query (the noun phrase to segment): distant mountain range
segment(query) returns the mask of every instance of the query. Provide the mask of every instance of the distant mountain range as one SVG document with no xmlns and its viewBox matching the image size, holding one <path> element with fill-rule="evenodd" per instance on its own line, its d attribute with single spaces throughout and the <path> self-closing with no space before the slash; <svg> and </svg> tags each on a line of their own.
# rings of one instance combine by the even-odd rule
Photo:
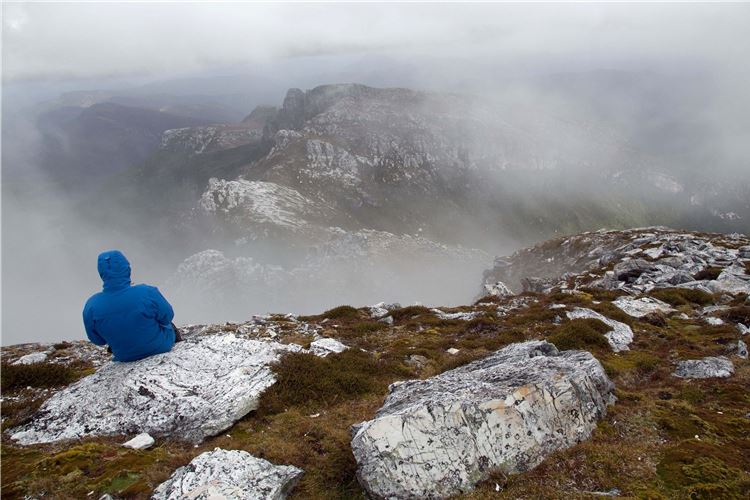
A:
<svg viewBox="0 0 750 500">
<path fill-rule="evenodd" d="M 60 184 L 78 192 L 78 209 L 70 220 L 87 220 L 160 248 L 174 258 L 173 284 L 188 289 L 192 280 L 204 294 L 208 282 L 215 290 L 227 290 L 219 276 L 231 276 L 233 290 L 264 290 L 264 297 L 280 296 L 286 310 L 294 307 L 293 291 L 309 296 L 311 282 L 334 291 L 343 284 L 336 271 L 346 268 L 362 291 L 361 300 L 374 300 L 383 289 L 409 287 L 396 275 L 372 285 L 389 265 L 408 269 L 408 262 L 424 262 L 412 270 L 411 281 L 435 266 L 478 275 L 495 254 L 557 235 L 593 229 L 661 225 L 700 230 L 748 232 L 750 217 L 750 183 L 748 179 L 696 178 L 694 170 L 673 168 L 657 153 L 637 146 L 610 117 L 614 111 L 565 114 L 564 109 L 534 102 L 350 84 L 323 85 L 307 91 L 290 88 L 280 106 L 260 106 L 240 120 L 220 122 L 223 107 L 176 98 L 159 100 L 154 94 L 118 98 L 104 92 L 68 94 L 38 115 L 42 137 L 41 166 L 56 175 Z M 411 291 L 388 297 L 408 301 Z M 474 282 L 465 279 L 467 295 Z"/>
</svg>

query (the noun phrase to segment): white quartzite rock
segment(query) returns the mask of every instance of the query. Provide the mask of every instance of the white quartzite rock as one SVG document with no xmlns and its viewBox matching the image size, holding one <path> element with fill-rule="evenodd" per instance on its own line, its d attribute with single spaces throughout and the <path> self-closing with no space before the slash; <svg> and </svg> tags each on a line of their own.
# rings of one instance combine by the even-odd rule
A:
<svg viewBox="0 0 750 500">
<path fill-rule="evenodd" d="M 723 356 L 718 357 L 708 357 L 701 359 L 680 361 L 673 375 L 680 378 L 696 379 L 709 378 L 725 378 L 731 376 L 734 372 L 734 367 L 732 361 Z"/>
<path fill-rule="evenodd" d="M 157 487 L 152 496 L 152 500 L 179 500 L 183 499 L 204 500 L 232 500 L 236 499 L 251 500 L 280 500 L 285 498 L 298 482 L 303 473 L 301 469 L 291 466 L 278 466 L 240 450 L 225 450 L 217 448 L 213 451 L 200 454 L 186 466 L 178 468 L 169 479 Z"/>
<path fill-rule="evenodd" d="M 139 450 L 146 449 L 153 445 L 156 440 L 147 433 L 141 433 L 130 440 L 122 444 L 122 446 Z"/>
<path fill-rule="evenodd" d="M 335 353 L 340 353 L 348 349 L 348 347 L 336 339 L 328 338 L 322 338 L 310 343 L 310 349 L 314 355 L 325 357 L 330 354 Z"/>
<path fill-rule="evenodd" d="M 622 296 L 613 301 L 613 304 L 631 316 L 639 318 L 655 312 L 660 312 L 669 313 L 675 310 L 667 303 L 651 297 L 634 298 L 630 297 Z"/>
<path fill-rule="evenodd" d="M 473 312 L 464 312 L 448 313 L 436 308 L 432 308 L 431 312 L 436 315 L 439 319 L 444 320 L 455 320 L 470 321 L 475 318 L 481 313 Z"/>
<path fill-rule="evenodd" d="M 614 401 L 612 394 L 614 387 L 598 361 L 589 352 L 575 351 L 558 352 L 554 345 L 540 340 L 510 345 L 486 358 L 426 380 L 414 380 L 392 384 L 386 401 L 374 419 L 353 427 L 352 449 L 358 464 L 358 480 L 373 498 L 442 498 L 469 490 L 495 468 L 501 468 L 507 472 L 522 471 L 533 467 L 552 451 L 570 446 L 589 437 L 598 420 L 606 413 L 606 405 Z"/>
<path fill-rule="evenodd" d="M 256 407 L 261 393 L 276 381 L 269 366 L 283 352 L 303 350 L 299 346 L 236 338 L 232 333 L 185 340 L 176 344 L 171 352 L 128 363 L 110 362 L 91 375 L 62 390 L 45 402 L 29 424 L 11 430 L 13 439 L 23 445 L 92 436 L 148 432 L 155 436 L 169 436 L 197 442 L 223 431 Z"/>
<path fill-rule="evenodd" d="M 21 365 L 37 363 L 44 362 L 48 356 L 47 352 L 42 351 L 40 352 L 34 352 L 23 356 L 18 359 L 11 364 L 15 365 Z"/>
<path fill-rule="evenodd" d="M 599 320 L 603 322 L 613 330 L 604 334 L 614 352 L 619 352 L 625 350 L 629 350 L 629 345 L 633 340 L 633 331 L 628 325 L 608 318 L 590 309 L 584 308 L 576 308 L 572 311 L 568 311 L 566 314 L 569 319 L 580 319 L 591 318 Z"/>
</svg>

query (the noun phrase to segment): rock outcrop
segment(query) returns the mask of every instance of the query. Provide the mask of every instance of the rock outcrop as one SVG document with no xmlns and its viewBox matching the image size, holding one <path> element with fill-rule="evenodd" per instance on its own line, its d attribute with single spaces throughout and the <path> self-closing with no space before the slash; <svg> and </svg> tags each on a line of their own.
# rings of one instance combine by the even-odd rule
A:
<svg viewBox="0 0 750 500">
<path fill-rule="evenodd" d="M 386 401 L 374 419 L 353 427 L 352 449 L 358 464 L 358 479 L 373 498 L 444 498 L 470 489 L 497 467 L 507 472 L 523 471 L 533 467 L 552 451 L 570 446 L 587 438 L 614 398 L 612 394 L 614 388 L 599 362 L 589 353 L 580 351 L 558 351 L 554 345 L 543 341 L 532 341 L 509 346 L 486 358 L 426 380 L 414 380 L 392 384 Z"/>
<path fill-rule="evenodd" d="M 275 380 L 269 365 L 278 359 L 281 353 L 302 350 L 300 346 L 236 338 L 232 333 L 191 338 L 176 344 L 171 352 L 128 363 L 110 362 L 94 373 L 61 391 L 46 401 L 28 424 L 12 430 L 11 439 L 25 445 L 91 436 L 148 433 L 154 436 L 164 436 L 196 442 L 222 431 L 257 407 L 259 397 Z"/>
<path fill-rule="evenodd" d="M 567 278 L 574 277 L 577 285 L 619 290 L 632 294 L 646 293 L 654 289 L 674 287 L 692 288 L 710 292 L 750 293 L 750 279 L 743 261 L 748 259 L 745 248 L 750 241 L 746 236 L 681 232 L 662 227 L 652 227 L 619 231 L 602 230 L 544 242 L 534 247 L 521 250 L 509 257 L 496 257 L 493 268 L 485 272 L 484 282 L 488 284 L 501 280 L 515 290 L 543 292 L 556 286 L 567 288 Z"/>
<path fill-rule="evenodd" d="M 665 313 L 670 313 L 675 310 L 668 304 L 655 298 L 650 297 L 632 298 L 634 297 L 622 296 L 613 301 L 613 304 L 629 315 L 635 317 L 640 318 L 656 312 Z"/>
<path fill-rule="evenodd" d="M 304 472 L 297 467 L 275 465 L 241 450 L 225 450 L 217 448 L 212 451 L 200 454 L 187 465 L 176 470 L 170 479 L 158 486 L 152 496 L 152 500 L 176 500 L 183 499 L 206 500 L 228 500 L 233 499 L 256 500 L 283 500 L 294 487 Z"/>
<path fill-rule="evenodd" d="M 734 366 L 730 359 L 723 356 L 717 357 L 708 357 L 696 360 L 685 360 L 679 362 L 673 375 L 680 378 L 696 379 L 713 378 L 725 378 L 731 376 L 734 372 Z"/>
</svg>

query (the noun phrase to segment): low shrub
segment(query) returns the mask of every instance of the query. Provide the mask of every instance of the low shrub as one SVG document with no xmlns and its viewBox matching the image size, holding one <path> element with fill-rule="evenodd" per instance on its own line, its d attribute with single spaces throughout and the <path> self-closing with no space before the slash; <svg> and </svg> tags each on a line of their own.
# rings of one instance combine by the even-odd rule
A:
<svg viewBox="0 0 750 500">
<path fill-rule="evenodd" d="M 676 446 L 666 450 L 657 466 L 657 474 L 668 489 L 683 493 L 682 498 L 708 499 L 713 498 L 746 498 L 750 491 L 750 476 L 735 465 L 739 457 L 731 457 L 732 452 L 715 445 L 695 440 L 687 440 Z"/>
<path fill-rule="evenodd" d="M 651 296 L 673 306 L 678 306 L 690 304 L 705 306 L 714 302 L 714 296 L 701 290 L 681 288 L 664 288 L 650 292 Z"/>
<path fill-rule="evenodd" d="M 478 317 L 466 322 L 465 327 L 465 333 L 482 333 L 498 331 L 499 329 L 499 325 L 497 321 L 493 318 L 489 317 Z"/>
<path fill-rule="evenodd" d="M 716 280 L 723 270 L 722 268 L 714 267 L 707 267 L 707 268 L 696 273 L 693 277 L 697 280 Z"/>
<path fill-rule="evenodd" d="M 559 350 L 601 348 L 608 349 L 609 345 L 607 339 L 602 335 L 612 329 L 598 319 L 588 318 L 586 319 L 574 319 L 558 327 L 554 333 L 548 337 L 548 340 L 554 344 Z"/>
<path fill-rule="evenodd" d="M 432 314 L 429 308 L 422 306 L 408 306 L 390 311 L 390 315 L 392 316 L 395 321 L 400 321 L 406 319 L 410 319 L 416 316 L 424 315 L 428 314 Z"/>
<path fill-rule="evenodd" d="M 736 306 L 738 307 L 733 307 L 721 313 L 721 316 L 724 320 L 735 323 L 741 323 L 747 326 L 750 326 L 750 306 Z"/>
<path fill-rule="evenodd" d="M 272 366 L 277 382 L 262 395 L 258 410 L 260 414 L 273 414 L 281 412 L 290 407 L 314 403 L 328 406 L 370 393 L 384 393 L 393 376 L 408 376 L 409 372 L 404 366 L 386 361 L 379 361 L 371 354 L 353 349 L 337 354 L 323 358 L 304 353 L 293 353 L 285 355 L 280 361 Z"/>
<path fill-rule="evenodd" d="M 351 319 L 359 317 L 359 313 L 357 309 L 351 306 L 347 305 L 343 305 L 328 310 L 321 314 L 319 318 L 336 319 Z"/>
<path fill-rule="evenodd" d="M 1 388 L 4 391 L 27 387 L 52 387 L 70 384 L 78 378 L 78 373 L 70 367 L 62 364 L 41 362 L 43 363 L 38 363 L 14 365 L 10 364 L 3 364 L 0 370 Z"/>
</svg>

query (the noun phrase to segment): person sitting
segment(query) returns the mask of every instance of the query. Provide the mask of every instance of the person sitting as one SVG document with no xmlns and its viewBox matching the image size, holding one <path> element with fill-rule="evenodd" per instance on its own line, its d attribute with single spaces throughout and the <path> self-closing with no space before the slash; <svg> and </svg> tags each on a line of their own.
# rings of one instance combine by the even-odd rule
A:
<svg viewBox="0 0 750 500">
<path fill-rule="evenodd" d="M 83 310 L 83 320 L 88 340 L 97 345 L 108 345 L 115 361 L 127 362 L 170 351 L 176 342 L 182 340 L 177 329 L 172 322 L 174 315 L 173 308 L 156 287 L 143 284 L 132 286 L 130 262 L 118 249 L 101 253 L 98 257 L 98 271 L 103 283 L 103 291 L 92 295 L 87 301 Z"/>
</svg>

